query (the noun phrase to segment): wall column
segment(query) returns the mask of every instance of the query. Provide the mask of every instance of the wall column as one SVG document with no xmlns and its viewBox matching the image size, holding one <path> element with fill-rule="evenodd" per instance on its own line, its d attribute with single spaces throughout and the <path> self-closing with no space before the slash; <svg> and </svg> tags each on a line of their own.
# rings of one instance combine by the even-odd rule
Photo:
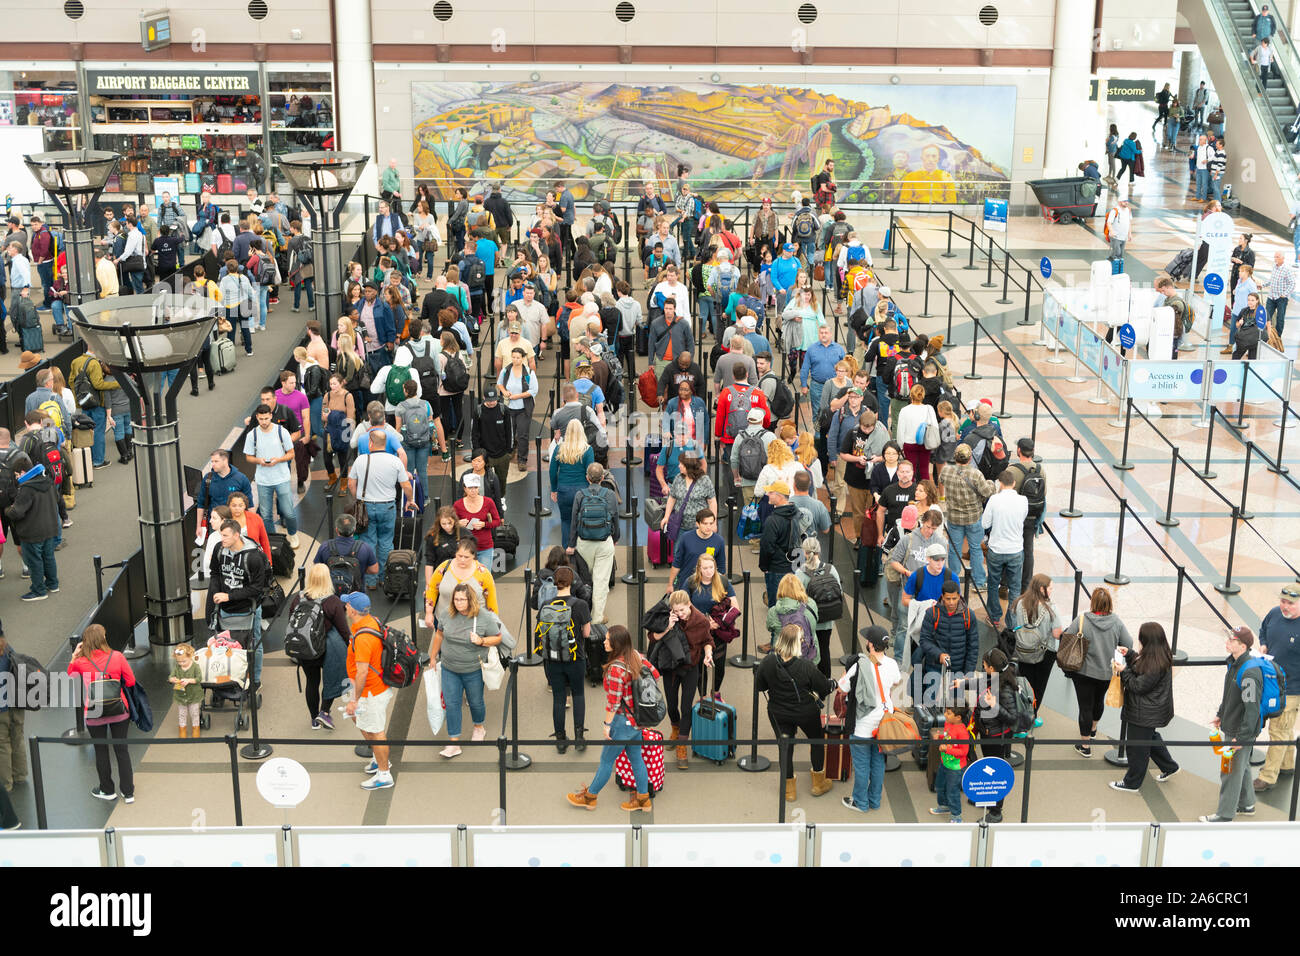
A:
<svg viewBox="0 0 1300 956">
<path fill-rule="evenodd" d="M 1081 122 L 1088 110 L 1087 99 L 1089 86 L 1093 33 L 1093 5 L 1075 0 L 1056 0 L 1053 45 L 1053 62 L 1050 74 L 1043 175 L 1047 179 L 1075 175 L 1078 163 L 1090 152 L 1097 153 L 1096 146 L 1104 143 L 1104 125 L 1098 127 L 1102 132 L 1101 140 L 1096 140 L 1096 123 Z M 1098 106 L 1104 110 L 1099 98 Z"/>
<path fill-rule="evenodd" d="M 354 196 L 362 194 L 378 195 L 378 171 L 387 163 L 380 161 L 376 151 L 374 70 L 372 56 L 371 6 L 369 0 L 331 0 L 334 20 L 336 127 L 336 143 L 339 150 L 362 153 L 372 158 L 359 177 Z"/>
</svg>

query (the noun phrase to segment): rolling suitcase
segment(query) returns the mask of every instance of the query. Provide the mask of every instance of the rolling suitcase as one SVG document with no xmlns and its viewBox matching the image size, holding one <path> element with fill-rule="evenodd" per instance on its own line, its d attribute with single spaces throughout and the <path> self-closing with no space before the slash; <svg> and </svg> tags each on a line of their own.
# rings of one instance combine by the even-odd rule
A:
<svg viewBox="0 0 1300 956">
<path fill-rule="evenodd" d="M 289 543 L 286 535 L 278 533 L 268 533 L 268 538 L 271 548 L 271 569 L 275 577 L 289 577 L 293 575 L 296 558 L 295 552 Z"/>
<path fill-rule="evenodd" d="M 408 599 L 414 594 L 418 564 L 418 557 L 414 547 L 418 540 L 420 516 L 399 516 L 396 523 L 394 541 L 395 547 L 387 556 L 383 570 L 383 589 L 385 594 L 391 598 L 402 600 Z M 402 546 L 409 542 L 409 549 Z"/>
<path fill-rule="evenodd" d="M 663 736 L 660 732 L 651 728 L 643 728 L 641 732 L 644 743 L 640 750 L 646 766 L 651 796 L 663 790 L 665 778 L 665 768 L 662 742 Z M 615 781 L 620 790 L 628 792 L 636 792 L 635 779 L 632 770 L 630 760 L 625 752 L 620 752 L 615 761 Z"/>
<path fill-rule="evenodd" d="M 647 543 L 646 547 L 647 559 L 650 566 L 656 568 L 663 566 L 670 566 L 672 562 L 674 543 L 665 532 L 652 528 L 647 534 Z"/>
<path fill-rule="evenodd" d="M 234 342 L 223 336 L 216 340 L 211 349 L 213 362 L 215 371 L 221 374 L 226 374 L 234 371 L 237 365 L 237 352 Z"/>
<path fill-rule="evenodd" d="M 707 668 L 701 668 L 701 699 L 693 705 L 690 735 L 693 741 L 692 752 L 719 765 L 736 753 L 734 745 L 720 742 L 734 739 L 736 728 L 736 710 L 732 705 L 702 697 L 708 685 Z"/>
<path fill-rule="evenodd" d="M 94 469 L 91 447 L 71 447 L 72 476 L 73 484 L 77 487 L 93 487 L 93 475 Z"/>
<path fill-rule="evenodd" d="M 825 752 L 825 773 L 828 780 L 844 782 L 850 778 L 852 765 L 850 746 L 848 742 L 844 718 L 837 716 L 832 709 L 830 715 L 823 713 L 821 718 L 827 741 Z M 834 696 L 838 696 L 843 692 L 837 691 Z"/>
</svg>

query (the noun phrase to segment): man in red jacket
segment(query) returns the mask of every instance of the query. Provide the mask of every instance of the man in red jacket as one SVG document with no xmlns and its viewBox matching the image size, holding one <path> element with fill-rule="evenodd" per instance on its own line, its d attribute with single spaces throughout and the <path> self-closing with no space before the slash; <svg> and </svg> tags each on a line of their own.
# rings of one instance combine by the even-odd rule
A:
<svg viewBox="0 0 1300 956">
<path fill-rule="evenodd" d="M 47 311 L 51 308 L 51 291 L 54 281 L 54 259 L 55 255 L 53 234 L 44 224 L 40 215 L 33 213 L 30 220 L 32 232 L 30 247 L 30 260 L 35 265 L 39 275 L 43 291 L 43 304 L 39 307 Z"/>
<path fill-rule="evenodd" d="M 733 366 L 734 384 L 724 389 L 719 396 L 715 426 L 715 433 L 722 446 L 722 460 L 728 473 L 722 487 L 731 488 L 735 486 L 735 479 L 730 474 L 731 450 L 737 436 L 748 425 L 748 414 L 752 408 L 761 408 L 764 413 L 763 426 L 768 429 L 772 423 L 772 417 L 765 393 L 756 386 L 748 383 L 748 371 L 745 365 L 737 364 Z"/>
</svg>

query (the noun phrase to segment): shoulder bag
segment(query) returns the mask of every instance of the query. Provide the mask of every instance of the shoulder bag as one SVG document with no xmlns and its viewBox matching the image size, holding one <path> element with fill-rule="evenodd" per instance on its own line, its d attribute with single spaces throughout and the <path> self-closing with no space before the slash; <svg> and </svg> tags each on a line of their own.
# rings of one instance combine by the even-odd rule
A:
<svg viewBox="0 0 1300 956">
<path fill-rule="evenodd" d="M 103 668 L 99 667 L 91 656 L 87 658 L 94 673 L 86 688 L 85 705 L 89 717 L 115 718 L 127 715 L 127 706 L 122 697 L 122 680 L 108 675 L 107 668 L 111 663 L 113 656 L 111 652 Z"/>
<path fill-rule="evenodd" d="M 880 705 L 887 708 L 875 733 L 879 749 L 886 754 L 911 749 L 914 742 L 922 739 L 919 730 L 913 718 L 897 709 L 888 709 L 888 698 L 880 678 L 878 666 L 872 661 L 872 668 L 878 690 Z"/>
<path fill-rule="evenodd" d="M 1081 615 L 1074 623 L 1071 629 L 1061 633 L 1056 661 L 1061 670 L 1067 673 L 1077 672 L 1081 669 L 1085 660 L 1089 646 L 1089 640 L 1082 635 L 1083 619 Z"/>
<path fill-rule="evenodd" d="M 355 528 L 358 533 L 364 531 L 368 526 L 368 516 L 364 496 L 368 482 L 370 460 L 368 455 L 359 496 L 354 497 L 348 494 L 342 503 L 344 512 L 352 515 L 355 521 Z"/>
<path fill-rule="evenodd" d="M 687 490 L 681 501 L 677 502 L 675 507 L 669 517 L 666 531 L 670 541 L 676 541 L 679 535 L 684 518 L 685 508 L 690 499 L 696 481 L 692 481 L 688 486 Z"/>
</svg>

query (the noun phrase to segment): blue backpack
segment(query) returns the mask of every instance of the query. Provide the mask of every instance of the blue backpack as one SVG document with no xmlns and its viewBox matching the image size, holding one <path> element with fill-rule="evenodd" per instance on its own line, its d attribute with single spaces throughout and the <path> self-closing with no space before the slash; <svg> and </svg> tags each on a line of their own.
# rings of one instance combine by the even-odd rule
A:
<svg viewBox="0 0 1300 956">
<path fill-rule="evenodd" d="M 1262 684 L 1260 704 L 1260 727 L 1269 719 L 1280 716 L 1285 709 L 1286 703 L 1285 676 L 1272 659 L 1252 656 L 1247 659 L 1238 670 L 1236 677 L 1237 687 L 1241 688 L 1244 675 L 1248 669 L 1256 669 L 1260 671 Z"/>
</svg>

